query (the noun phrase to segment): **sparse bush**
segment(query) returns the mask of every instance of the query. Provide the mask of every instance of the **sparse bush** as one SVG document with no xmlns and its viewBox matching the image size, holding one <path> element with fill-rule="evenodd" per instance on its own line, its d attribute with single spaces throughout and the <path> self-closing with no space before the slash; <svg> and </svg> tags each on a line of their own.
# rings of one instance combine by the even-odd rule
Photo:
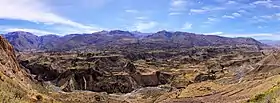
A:
<svg viewBox="0 0 280 103">
<path fill-rule="evenodd" d="M 39 101 L 42 101 L 43 100 L 43 96 L 39 95 L 36 95 L 36 99 Z"/>
<path fill-rule="evenodd" d="M 265 97 L 267 95 L 263 94 L 258 94 L 260 95 L 256 95 L 253 99 L 251 99 L 246 102 L 252 103 L 253 101 L 253 103 L 262 101 Z"/>
</svg>

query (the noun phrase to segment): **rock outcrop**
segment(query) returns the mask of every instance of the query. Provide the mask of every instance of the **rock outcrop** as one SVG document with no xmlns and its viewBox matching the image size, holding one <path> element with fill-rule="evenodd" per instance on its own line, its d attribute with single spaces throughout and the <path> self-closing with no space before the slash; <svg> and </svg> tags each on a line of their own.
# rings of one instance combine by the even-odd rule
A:
<svg viewBox="0 0 280 103">
<path fill-rule="evenodd" d="M 1 36 L 0 37 L 0 98 L 1 102 L 8 103 L 27 102 L 39 102 L 54 101 L 53 99 L 48 97 L 43 94 L 39 93 L 37 89 L 34 89 L 34 85 L 40 87 L 40 85 L 38 85 L 31 80 L 30 75 L 23 70 L 17 62 L 13 46 L 6 40 Z"/>
<path fill-rule="evenodd" d="M 51 81 L 55 85 L 59 87 L 63 90 L 68 92 L 76 90 L 88 90 L 97 92 L 118 93 L 127 93 L 141 87 L 156 86 L 163 84 L 169 83 L 172 76 L 171 74 L 161 72 L 157 70 L 151 69 L 138 69 L 133 63 L 126 59 L 122 56 L 115 55 L 111 56 L 102 56 L 80 55 L 81 56 L 73 55 L 69 55 L 49 54 L 44 54 L 36 58 L 32 58 L 19 62 L 25 67 L 26 67 L 31 74 L 35 75 L 34 79 L 35 79 L 41 82 Z"/>
<path fill-rule="evenodd" d="M 5 77 L 6 77 L 10 79 L 13 79 L 21 81 L 23 81 L 19 83 L 21 83 L 28 82 L 28 78 L 25 77 L 28 77 L 28 73 L 27 75 L 26 72 L 21 69 L 16 59 L 15 53 L 12 45 L 5 39 L 1 36 L 0 37 L 0 69 L 1 67 L 0 72 L 4 78 Z"/>
<path fill-rule="evenodd" d="M 27 71 L 17 62 L 14 50 L 12 45 L 6 40 L 1 36 L 0 37 L 0 102 L 7 103 L 70 103 L 87 103 L 114 102 L 118 103 L 120 102 L 127 103 L 123 100 L 120 100 L 109 98 L 108 95 L 104 95 L 97 93 L 91 92 L 67 93 L 62 93 L 57 91 L 53 91 L 51 92 L 47 89 L 45 88 L 34 80 L 32 80 L 32 75 L 29 74 L 30 72 L 35 73 L 43 73 L 40 71 L 44 71 L 47 69 L 43 67 L 39 70 L 33 70 Z M 53 77 L 45 74 L 52 74 L 51 72 L 47 72 L 42 75 L 42 76 L 36 78 L 42 78 L 43 80 L 46 79 L 41 77 L 51 77 Z M 45 80 L 49 80 L 53 78 L 49 78 Z M 36 67 L 40 67 L 42 66 L 38 66 Z M 29 62 L 24 62 L 27 63 Z"/>
</svg>

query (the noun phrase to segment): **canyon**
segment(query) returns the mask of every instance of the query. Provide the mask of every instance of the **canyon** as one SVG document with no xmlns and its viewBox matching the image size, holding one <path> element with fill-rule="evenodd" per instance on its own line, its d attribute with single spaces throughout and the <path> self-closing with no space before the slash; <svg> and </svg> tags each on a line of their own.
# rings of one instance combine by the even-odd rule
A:
<svg viewBox="0 0 280 103">
<path fill-rule="evenodd" d="M 27 32 L 11 32 L 0 37 L 0 46 L 1 53 L 0 60 L 1 64 L 0 99 L 5 102 L 48 102 L 89 103 L 177 103 L 211 103 L 262 102 L 279 102 L 280 84 L 279 67 L 280 53 L 278 49 L 269 46 L 251 38 L 230 38 L 211 35 L 205 35 L 182 32 L 174 32 L 160 31 L 153 34 L 142 36 L 131 32 L 117 30 L 113 31 L 104 31 L 91 34 L 78 34 L 67 35 L 62 37 L 51 35 L 40 37 Z M 47 37 L 52 39 L 41 39 Z"/>
</svg>

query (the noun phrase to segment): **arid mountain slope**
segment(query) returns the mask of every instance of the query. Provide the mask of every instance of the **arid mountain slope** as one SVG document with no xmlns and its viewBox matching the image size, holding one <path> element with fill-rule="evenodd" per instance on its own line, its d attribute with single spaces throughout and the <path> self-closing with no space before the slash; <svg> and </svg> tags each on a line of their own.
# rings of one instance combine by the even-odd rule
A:
<svg viewBox="0 0 280 103">
<path fill-rule="evenodd" d="M 90 92 L 66 93 L 58 91 L 53 91 L 43 87 L 42 83 L 40 83 L 36 80 L 33 80 L 31 75 L 25 71 L 24 67 L 21 67 L 17 62 L 13 47 L 10 43 L 1 36 L 0 37 L 0 102 L 3 103 L 106 103 L 108 102 L 113 103 L 117 103 L 121 102 L 121 101 L 108 97 L 108 95 L 104 95 L 99 93 Z"/>
<path fill-rule="evenodd" d="M 70 92 L 77 90 L 87 90 L 96 92 L 119 93 L 128 93 L 136 89 L 143 87 L 156 86 L 169 83 L 172 75 L 168 74 L 152 68 L 140 68 L 136 67 L 133 63 L 126 59 L 122 56 L 118 55 L 104 56 L 94 56 L 94 54 L 71 54 L 47 53 L 39 54 L 38 52 L 37 56 L 25 57 L 19 57 L 24 59 L 20 63 L 29 70 L 31 74 L 36 75 L 35 79 L 44 82 L 50 82 L 55 85 L 59 87 L 64 91 Z"/>
<path fill-rule="evenodd" d="M 17 49 L 20 51 L 28 51 L 32 50 L 43 51 L 93 51 L 102 50 L 102 51 L 110 49 L 128 49 L 126 48 L 143 49 L 169 49 L 188 48 L 204 46 L 237 46 L 243 45 L 249 46 L 253 46 L 257 49 L 265 45 L 251 38 L 231 38 L 212 35 L 204 35 L 185 32 L 176 32 L 160 31 L 155 33 L 147 34 L 140 34 L 136 32 L 132 32 L 117 30 L 111 31 L 105 31 L 97 32 L 90 34 L 72 34 L 64 36 L 49 35 L 43 36 L 37 36 L 33 34 L 26 32 L 12 32 L 4 35 L 11 43 Z"/>
<path fill-rule="evenodd" d="M 228 38 L 216 36 L 202 35 L 180 32 L 170 32 L 162 31 L 142 37 L 129 32 L 121 31 L 102 31 L 95 34 L 74 34 L 61 37 L 53 35 L 40 37 L 38 46 L 39 50 L 44 45 L 48 45 L 50 48 L 61 47 L 63 51 L 17 52 L 16 58 L 14 53 L 13 48 L 5 39 L 1 38 L 0 47 L 0 63 L 1 68 L 0 73 L 0 85 L 3 101 L 12 102 L 26 101 L 27 102 L 46 102 L 79 103 L 128 103 L 170 103 L 168 102 L 215 103 L 258 102 L 275 102 L 279 101 L 280 83 L 280 69 L 279 62 L 280 56 L 279 51 L 272 49 L 266 50 L 259 48 L 264 45 L 251 38 Z M 69 52 L 68 50 L 79 50 L 79 52 Z M 90 51 L 95 48 L 97 51 Z M 42 44 L 47 41 L 52 42 Z M 88 50 L 88 52 L 80 52 Z"/>
<path fill-rule="evenodd" d="M 29 77 L 31 77 L 24 70 L 20 68 L 20 66 L 17 61 L 15 55 L 14 50 L 11 44 L 1 36 L 0 37 L 0 99 L 2 102 L 11 103 L 26 102 L 26 103 L 39 101 L 43 102 L 50 101 L 54 101 L 54 100 L 40 93 L 35 89 L 33 88 L 40 88 L 40 85 L 35 84 Z"/>
<path fill-rule="evenodd" d="M 3 36 L 18 50 L 33 50 L 38 48 L 40 43 L 40 41 L 39 37 L 31 33 L 27 32 L 17 31 L 19 32 L 11 32 L 4 35 Z"/>
</svg>

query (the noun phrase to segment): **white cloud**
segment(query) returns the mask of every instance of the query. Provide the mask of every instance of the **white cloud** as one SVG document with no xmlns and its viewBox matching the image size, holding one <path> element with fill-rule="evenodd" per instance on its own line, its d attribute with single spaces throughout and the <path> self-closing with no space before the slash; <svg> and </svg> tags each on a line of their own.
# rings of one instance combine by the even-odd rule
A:
<svg viewBox="0 0 280 103">
<path fill-rule="evenodd" d="M 210 6 L 206 6 L 201 8 L 208 11 L 214 11 L 221 10 L 225 10 L 227 8 L 221 7 Z"/>
<path fill-rule="evenodd" d="M 193 13 L 204 13 L 208 11 L 209 10 L 199 9 L 191 9 L 190 12 Z"/>
<path fill-rule="evenodd" d="M 50 29 L 49 27 L 48 30 L 44 30 L 33 28 L 28 28 L 17 26 L 18 27 L 3 25 L 5 26 L 1 26 L 0 24 L 0 31 L 4 33 L 18 31 L 24 31 L 34 33 L 36 35 L 40 35 L 53 34 L 62 35 L 73 34 L 90 33 L 96 32 L 102 30 L 109 30 L 105 28 L 101 28 L 97 30 L 93 29 L 76 28 L 68 26 L 53 25 Z"/>
<path fill-rule="evenodd" d="M 270 33 L 252 33 L 248 34 L 250 33 L 246 34 L 245 33 L 241 34 L 231 34 L 220 32 L 214 32 L 210 33 L 203 33 L 201 34 L 210 35 L 215 35 L 227 37 L 271 37 L 276 36 L 274 34 Z"/>
<path fill-rule="evenodd" d="M 242 15 L 239 13 L 232 13 L 233 16 L 237 17 L 241 17 Z"/>
<path fill-rule="evenodd" d="M 225 15 L 223 16 L 221 17 L 223 18 L 227 18 L 232 19 L 236 18 L 233 16 Z"/>
<path fill-rule="evenodd" d="M 240 11 L 230 14 L 232 15 L 223 15 L 222 18 L 226 18 L 233 19 L 236 17 L 240 17 L 243 16 L 239 13 L 237 12 L 246 12 L 245 10 L 238 10 Z"/>
<path fill-rule="evenodd" d="M 234 19 L 236 17 L 241 17 L 242 15 L 241 14 L 236 12 L 237 13 L 233 13 L 230 15 L 223 15 L 222 18 Z M 243 11 L 242 10 L 242 12 L 243 12 Z"/>
<path fill-rule="evenodd" d="M 257 26 L 257 28 L 261 29 L 265 27 L 262 26 Z"/>
<path fill-rule="evenodd" d="M 177 12 L 171 12 L 167 15 L 171 16 L 175 15 L 179 15 L 183 13 Z"/>
<path fill-rule="evenodd" d="M 126 10 L 125 11 L 125 12 L 130 13 L 138 13 L 140 11 L 132 9 L 128 9 Z"/>
<path fill-rule="evenodd" d="M 192 28 L 192 24 L 187 22 L 183 25 L 182 29 L 185 30 L 193 29 Z"/>
<path fill-rule="evenodd" d="M 56 33 L 47 31 L 35 29 L 21 28 L 8 28 L 1 31 L 7 32 L 22 31 L 29 32 L 39 36 L 43 35 L 52 34 L 58 34 Z"/>
<path fill-rule="evenodd" d="M 212 21 L 218 21 L 218 19 L 216 18 L 208 18 L 208 21 L 214 22 Z"/>
<path fill-rule="evenodd" d="M 266 4 L 272 2 L 269 0 L 259 0 L 261 1 L 256 1 L 252 3 L 254 4 Z"/>
<path fill-rule="evenodd" d="M 135 18 L 138 20 L 147 20 L 149 18 L 145 16 L 140 16 Z"/>
<path fill-rule="evenodd" d="M 261 17 L 257 16 L 253 16 L 252 19 L 251 18 L 249 22 L 254 23 L 266 22 L 266 20 Z"/>
<path fill-rule="evenodd" d="M 210 33 L 202 33 L 205 35 L 220 35 L 224 33 L 222 32 L 214 32 Z"/>
<path fill-rule="evenodd" d="M 72 5 L 70 4 L 75 4 L 79 3 L 80 5 L 84 7 L 97 8 L 101 8 L 105 7 L 106 4 L 112 1 L 113 0 L 79 0 L 79 2 L 67 2 L 67 4 Z M 58 0 L 54 0 L 52 1 L 56 1 Z"/>
<path fill-rule="evenodd" d="M 50 25 L 50 24 L 54 24 L 70 26 L 74 28 L 85 29 L 85 30 L 92 29 L 97 29 L 97 28 L 72 21 L 69 19 L 63 17 L 56 14 L 51 11 L 51 7 L 47 5 L 41 0 L 0 0 L 0 17 L 1 19 L 20 20 L 28 21 L 38 23 L 42 23 Z"/>
<path fill-rule="evenodd" d="M 276 13 L 275 16 L 280 17 L 280 13 Z"/>
<path fill-rule="evenodd" d="M 210 24 L 215 22 L 220 21 L 219 19 L 211 17 L 207 18 L 207 21 L 203 23 L 205 23 Z"/>
<path fill-rule="evenodd" d="M 227 1 L 228 0 L 213 0 L 219 3 L 223 3 Z"/>
<path fill-rule="evenodd" d="M 250 0 L 213 0 L 215 1 L 221 4 L 221 5 L 218 6 L 223 7 L 227 9 L 234 10 L 241 9 L 245 9 L 254 8 L 255 7 L 252 3 L 251 5 L 247 3 L 246 3 L 242 1 L 246 1 L 246 2 Z"/>
<path fill-rule="evenodd" d="M 275 17 L 272 15 L 264 15 L 259 17 L 262 17 L 260 18 L 271 19 Z"/>
<path fill-rule="evenodd" d="M 226 8 L 220 7 L 210 7 L 204 6 L 206 7 L 202 7 L 201 9 L 191 9 L 190 12 L 193 13 L 203 13 L 216 11 L 220 10 L 224 10 Z"/>
<path fill-rule="evenodd" d="M 245 10 L 240 10 L 237 12 L 242 13 L 247 13 L 247 11 Z"/>
<path fill-rule="evenodd" d="M 273 34 L 267 33 L 257 33 L 253 34 L 223 34 L 219 36 L 233 37 L 268 37 L 273 36 Z"/>
<path fill-rule="evenodd" d="M 181 11 L 186 10 L 188 2 L 187 0 L 171 0 L 171 5 L 170 10 L 173 11 Z"/>
<path fill-rule="evenodd" d="M 103 30 L 110 30 L 107 28 L 99 28 L 98 29 L 96 25 L 92 25 L 90 26 L 95 27 L 97 28 L 92 29 L 93 28 L 78 28 L 66 26 L 52 26 L 54 27 L 50 28 L 58 33 L 63 35 L 68 34 L 76 34 L 87 33 L 91 33 Z"/>
<path fill-rule="evenodd" d="M 143 31 L 152 29 L 158 25 L 158 23 L 154 21 L 139 21 L 135 23 L 132 29 L 135 30 L 139 31 Z"/>
<path fill-rule="evenodd" d="M 272 2 L 274 1 L 268 0 L 258 0 L 260 1 L 256 1 L 252 3 L 251 4 L 251 5 L 255 5 L 255 6 L 259 5 L 264 6 L 268 8 L 280 8 L 280 5 L 276 5 L 276 4 Z"/>
<path fill-rule="evenodd" d="M 264 15 L 257 17 L 257 16 L 254 18 L 259 19 L 269 19 L 267 20 L 279 19 L 280 21 L 280 13 L 273 13 L 275 14 L 268 15 Z"/>
<path fill-rule="evenodd" d="M 238 4 L 236 3 L 238 2 L 234 1 L 231 0 L 226 3 L 227 4 Z"/>
</svg>

